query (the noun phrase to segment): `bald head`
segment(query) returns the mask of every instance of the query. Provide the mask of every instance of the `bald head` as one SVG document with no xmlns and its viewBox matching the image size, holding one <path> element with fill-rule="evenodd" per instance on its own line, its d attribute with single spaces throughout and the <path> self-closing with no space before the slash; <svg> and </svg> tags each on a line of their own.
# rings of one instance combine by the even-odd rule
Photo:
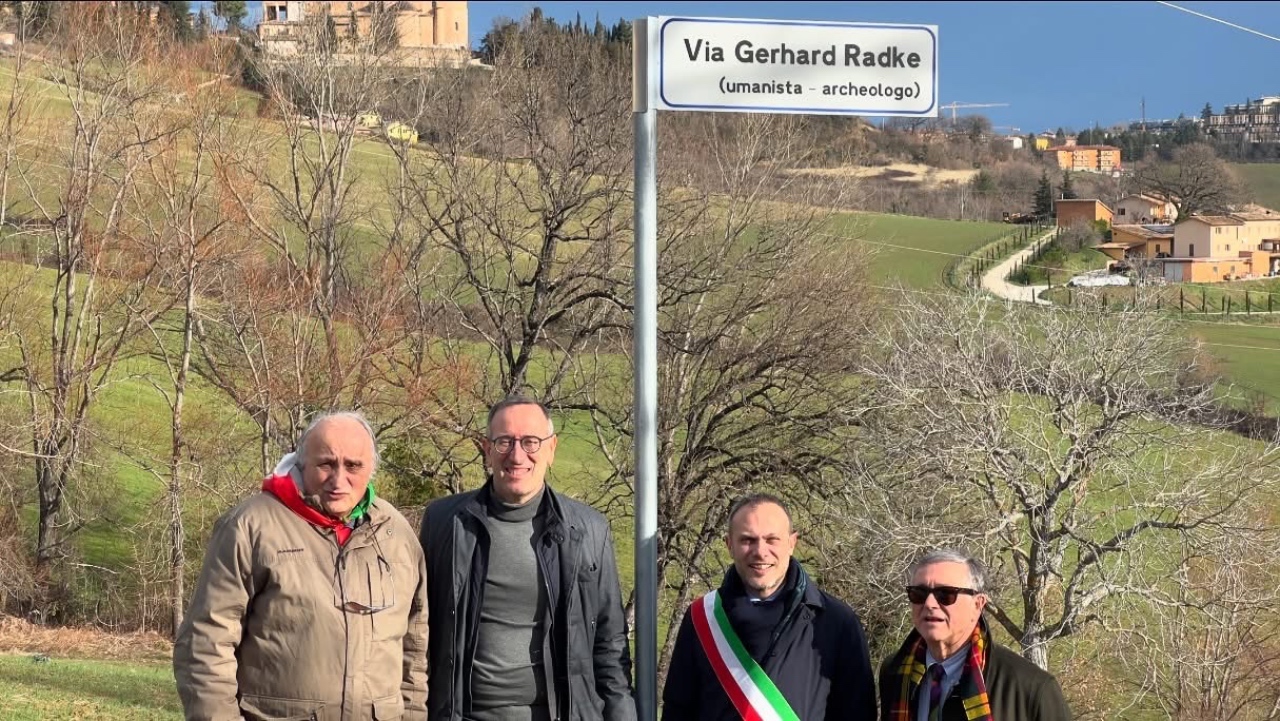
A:
<svg viewBox="0 0 1280 721">
<path fill-rule="evenodd" d="M 370 424 L 360 413 L 341 412 L 318 416 L 299 438 L 298 459 L 303 478 L 303 495 L 317 497 L 324 512 L 336 518 L 345 519 L 365 495 L 376 468 L 378 459 L 375 439 Z"/>
</svg>

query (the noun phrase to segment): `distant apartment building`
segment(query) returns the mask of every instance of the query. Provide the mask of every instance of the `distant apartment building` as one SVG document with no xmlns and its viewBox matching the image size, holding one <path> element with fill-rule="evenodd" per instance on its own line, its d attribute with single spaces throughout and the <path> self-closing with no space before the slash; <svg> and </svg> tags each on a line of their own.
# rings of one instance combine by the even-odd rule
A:
<svg viewBox="0 0 1280 721">
<path fill-rule="evenodd" d="M 372 31 L 375 13 L 386 12 L 393 14 L 400 49 L 410 56 L 436 57 L 442 60 L 463 61 L 469 58 L 468 41 L 468 10 L 466 1 L 435 1 L 343 0 L 321 1 L 265 0 L 263 4 L 263 18 L 258 27 L 259 38 L 267 52 L 285 55 L 297 52 L 301 29 L 308 20 L 327 18 L 332 20 L 335 35 L 341 44 L 351 38 L 367 38 Z"/>
<path fill-rule="evenodd" d="M 1110 173 L 1121 168 L 1121 151 L 1118 147 L 1103 145 L 1063 145 L 1049 148 L 1045 152 L 1052 154 L 1056 160 L 1059 168 L 1065 170 Z"/>
<path fill-rule="evenodd" d="M 1252 143 L 1273 143 L 1280 142 L 1280 96 L 1265 96 L 1242 104 L 1224 106 L 1222 113 L 1210 115 L 1207 127 L 1208 132 L 1221 138 Z"/>
</svg>

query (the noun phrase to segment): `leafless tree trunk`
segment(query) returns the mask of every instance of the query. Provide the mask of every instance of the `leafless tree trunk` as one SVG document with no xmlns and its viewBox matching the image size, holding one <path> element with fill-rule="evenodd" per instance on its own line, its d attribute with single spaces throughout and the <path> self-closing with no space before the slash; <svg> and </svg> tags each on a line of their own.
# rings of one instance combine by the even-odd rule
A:
<svg viewBox="0 0 1280 721">
<path fill-rule="evenodd" d="M 168 130 L 158 121 L 164 86 L 155 66 L 160 40 L 152 33 L 137 32 L 133 14 L 105 6 L 73 5 L 59 13 L 59 42 L 47 65 L 54 74 L 73 113 L 69 127 L 52 118 L 43 135 L 51 140 L 38 149 L 32 162 L 17 169 L 28 200 L 50 228 L 55 275 L 49 297 L 50 322 L 44 342 L 24 336 L 22 344 L 39 502 L 37 562 L 42 567 L 57 558 L 66 539 L 78 526 L 66 509 L 66 494 L 87 443 L 88 412 L 118 360 L 130 352 L 129 343 L 163 308 L 144 301 L 154 265 L 132 259 L 127 249 L 130 233 L 129 202 L 137 174 Z M 30 168 L 38 162 L 53 166 L 52 185 Z"/>
<path fill-rule="evenodd" d="M 162 475 L 148 464 L 149 469 L 164 477 L 166 501 L 170 632 L 175 634 L 185 611 L 186 533 L 184 522 L 187 488 L 201 480 L 191 475 L 199 468 L 190 461 L 184 412 L 194 350 L 195 330 L 200 321 L 200 302 L 215 284 L 210 278 L 230 272 L 236 246 L 232 214 L 223 213 L 219 201 L 228 195 L 220 185 L 222 166 L 243 161 L 227 112 L 230 98 L 225 86 L 202 84 L 199 68 L 218 58 L 196 58 L 197 49 L 182 56 L 174 52 L 172 83 L 183 90 L 184 104 L 168 116 L 176 131 L 164 140 L 163 151 L 150 159 L 145 170 L 146 188 L 139 193 L 139 226 L 144 229 L 143 242 L 156 261 L 162 287 L 176 298 L 182 309 L 176 329 L 163 319 L 151 324 L 156 354 L 168 372 L 169 387 L 155 386 L 170 408 L 171 432 L 167 463 Z M 176 350 L 171 348 L 174 334 L 179 338 Z"/>
</svg>

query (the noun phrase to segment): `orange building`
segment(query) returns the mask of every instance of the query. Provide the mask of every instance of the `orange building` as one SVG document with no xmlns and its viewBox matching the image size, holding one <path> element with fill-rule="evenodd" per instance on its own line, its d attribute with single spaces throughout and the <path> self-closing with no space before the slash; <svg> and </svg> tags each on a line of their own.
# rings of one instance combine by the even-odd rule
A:
<svg viewBox="0 0 1280 721">
<path fill-rule="evenodd" d="M 1053 154 L 1060 169 L 1072 171 L 1084 171 L 1108 173 L 1121 168 L 1121 152 L 1119 148 L 1113 146 L 1099 145 L 1065 145 L 1049 148 L 1046 152 Z"/>
<path fill-rule="evenodd" d="M 1060 199 L 1055 201 L 1056 226 L 1063 228 L 1082 223 L 1091 223 L 1101 220 L 1106 222 L 1109 227 L 1115 214 L 1105 203 L 1096 199 Z"/>
<path fill-rule="evenodd" d="M 399 47 L 411 54 L 450 52 L 469 56 L 467 1 L 461 0 L 420 1 L 358 0 L 300 1 L 293 0 L 266 0 L 263 4 L 263 19 L 257 30 L 266 50 L 282 54 L 295 52 L 299 28 L 307 19 L 328 16 L 332 21 L 339 41 L 351 38 L 367 38 L 371 32 L 374 14 L 386 11 L 394 15 Z"/>
</svg>

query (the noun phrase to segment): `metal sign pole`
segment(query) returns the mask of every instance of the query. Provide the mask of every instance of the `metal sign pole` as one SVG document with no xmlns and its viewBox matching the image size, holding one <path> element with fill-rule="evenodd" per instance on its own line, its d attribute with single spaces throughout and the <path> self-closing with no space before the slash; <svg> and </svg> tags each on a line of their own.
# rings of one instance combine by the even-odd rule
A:
<svg viewBox="0 0 1280 721">
<path fill-rule="evenodd" d="M 657 109 L 655 103 L 657 21 L 643 17 L 633 23 L 634 202 L 634 306 L 635 492 L 635 620 L 636 696 L 638 721 L 657 721 L 657 446 L 656 441 L 657 389 L 657 191 L 656 173 Z"/>
</svg>

